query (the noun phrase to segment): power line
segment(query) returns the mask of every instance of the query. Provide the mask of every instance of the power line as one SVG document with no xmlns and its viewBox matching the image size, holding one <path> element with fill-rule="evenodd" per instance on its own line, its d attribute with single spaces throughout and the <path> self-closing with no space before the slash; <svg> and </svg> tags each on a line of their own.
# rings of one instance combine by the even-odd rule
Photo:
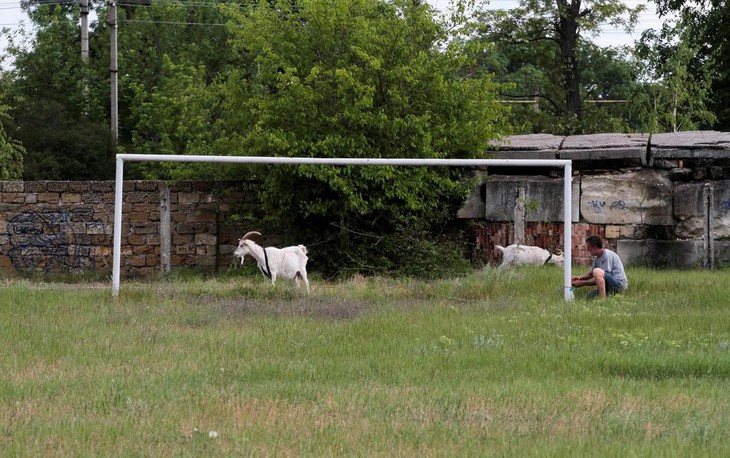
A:
<svg viewBox="0 0 730 458">
<path fill-rule="evenodd" d="M 187 22 L 172 21 L 150 20 L 123 20 L 119 22 L 130 23 L 145 23 L 149 24 L 172 25 L 179 25 L 202 26 L 210 26 L 214 27 L 221 26 L 225 26 L 228 24 L 220 23 L 209 23 Z"/>
<path fill-rule="evenodd" d="M 635 27 L 628 33 L 624 30 L 616 28 L 609 23 L 600 24 L 596 32 L 600 35 L 622 35 L 633 36 L 662 25 L 664 22 L 649 11 L 640 12 L 638 23 L 642 26 Z M 153 0 L 155 5 L 170 5 L 185 8 L 201 7 L 210 8 L 217 8 L 223 5 L 245 7 L 239 3 L 228 2 L 193 1 L 183 3 L 178 0 Z M 227 26 L 222 23 L 211 23 L 178 21 L 130 19 L 123 21 L 127 23 L 173 25 L 201 26 L 220 27 Z M 75 4 L 79 0 L 36 0 L 35 5 L 46 6 L 63 4 L 68 5 Z M 18 2 L 0 2 L 0 10 L 12 10 L 21 9 Z M 142 2 L 131 0 L 117 2 L 117 6 L 143 6 Z M 0 26 L 7 27 L 18 27 L 21 23 L 4 23 Z M 514 0 L 497 0 L 505 3 L 514 2 Z M 508 8 L 501 11 L 509 11 Z"/>
<path fill-rule="evenodd" d="M 169 5 L 186 7 L 193 6 L 216 7 L 223 5 L 232 6 L 241 6 L 240 3 L 230 2 L 218 2 L 196 1 L 186 1 L 182 2 L 178 0 L 156 0 L 152 1 L 152 5 L 163 5 L 167 4 Z M 138 1 L 128 1 L 126 2 L 122 1 L 117 3 L 118 5 L 131 6 L 140 6 L 145 4 Z"/>
</svg>

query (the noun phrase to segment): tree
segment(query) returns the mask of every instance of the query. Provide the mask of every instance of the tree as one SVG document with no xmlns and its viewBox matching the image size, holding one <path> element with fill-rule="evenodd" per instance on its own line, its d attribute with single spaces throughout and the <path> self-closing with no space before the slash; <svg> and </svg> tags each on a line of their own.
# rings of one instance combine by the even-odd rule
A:
<svg viewBox="0 0 730 458">
<path fill-rule="evenodd" d="M 730 45 L 727 38 L 727 32 L 730 28 L 730 9 L 723 0 L 699 0 L 695 2 L 685 2 L 674 0 L 656 0 L 658 10 L 662 15 L 673 14 L 680 19 L 681 38 L 694 54 L 688 67 L 690 79 L 698 78 L 693 73 L 700 70 L 703 78 L 709 78 L 710 93 L 706 98 L 708 108 L 716 117 L 716 121 L 711 123 L 714 127 L 724 131 L 730 130 Z M 656 39 L 665 41 L 665 46 L 672 46 L 677 36 L 665 32 Z"/>
<path fill-rule="evenodd" d="M 578 120 L 582 118 L 583 110 L 581 79 L 582 64 L 579 58 L 579 50 L 582 42 L 586 39 L 585 34 L 597 33 L 603 24 L 621 25 L 631 30 L 644 6 L 629 8 L 620 0 L 521 0 L 517 8 L 507 11 L 486 10 L 477 13 L 482 23 L 478 33 L 486 40 L 509 46 L 536 47 L 543 59 L 551 59 L 550 67 L 558 73 L 549 77 L 561 88 L 562 102 L 553 99 L 549 94 L 523 94 L 529 96 L 535 95 L 548 99 L 554 108 Z"/>
<path fill-rule="evenodd" d="M 627 114 L 632 103 L 631 97 L 637 85 L 637 72 L 635 64 L 630 58 L 632 52 L 626 47 L 616 48 L 612 47 L 604 48 L 591 43 L 585 43 L 579 47 L 579 58 L 582 63 L 581 79 L 583 83 L 581 89 L 585 101 L 580 124 L 578 131 L 585 133 L 610 132 L 631 132 L 635 131 L 629 123 Z"/>
<path fill-rule="evenodd" d="M 210 104 L 218 91 L 214 88 L 231 70 L 244 68 L 248 64 L 228 43 L 230 35 L 225 25 L 226 21 L 221 2 L 201 3 L 172 0 L 152 3 L 148 6 L 127 6 L 119 10 L 119 91 L 120 146 L 127 149 L 152 153 L 205 154 L 202 150 L 210 148 L 210 142 L 199 137 L 193 151 L 188 147 L 185 138 L 216 123 L 216 111 Z M 101 60 L 108 63 L 108 56 Z"/>
<path fill-rule="evenodd" d="M 12 120 L 12 129 L 8 133 L 25 147 L 24 179 L 104 179 L 113 177 L 113 150 L 108 125 L 105 120 L 105 107 L 94 89 L 99 86 L 99 79 L 81 59 L 80 52 L 79 10 L 68 5 L 27 3 L 26 7 L 35 25 L 35 31 L 21 35 L 29 46 L 24 46 L 12 39 L 8 49 L 14 60 L 13 69 L 8 72 L 6 102 L 10 108 L 8 113 Z"/>
<path fill-rule="evenodd" d="M 101 22 L 90 24 L 90 58 L 87 63 L 80 58 L 79 4 L 59 2 L 55 4 L 35 0 L 22 3 L 36 27 L 20 36 L 23 42 L 12 40 L 9 49 L 14 58 L 14 67 L 8 74 L 8 103 L 12 120 L 10 134 L 25 145 L 25 179 L 104 179 L 113 177 L 113 162 L 117 146 L 120 151 L 184 153 L 189 148 L 179 146 L 183 141 L 175 138 L 175 133 L 165 132 L 167 142 L 160 146 L 155 140 L 166 124 L 177 122 L 176 133 L 191 136 L 189 121 L 176 114 L 195 114 L 189 118 L 199 120 L 207 114 L 183 98 L 174 93 L 191 77 L 198 79 L 198 94 L 206 94 L 208 84 L 213 84 L 232 62 L 240 63 L 227 44 L 228 34 L 217 4 L 185 4 L 181 2 L 162 2 L 154 5 L 134 0 L 119 7 L 119 138 L 113 141 L 110 130 L 109 25 L 104 21 L 109 8 L 106 2 L 91 2 Z M 205 148 L 205 138 L 197 140 L 200 148 Z M 168 119 L 159 118 L 168 115 L 174 116 Z M 159 176 L 167 176 L 158 169 Z"/>
<path fill-rule="evenodd" d="M 25 150 L 21 143 L 8 137 L 3 124 L 2 119 L 0 119 L 0 180 L 4 181 L 17 180 L 22 179 L 23 167 L 23 157 Z M 0 104 L 0 115 L 4 118 L 8 107 Z"/>
<path fill-rule="evenodd" d="M 473 53 L 461 40 L 448 41 L 445 26 L 434 20 L 432 8 L 419 1 L 338 0 L 266 1 L 246 9 L 230 8 L 232 45 L 256 65 L 231 73 L 225 84 L 226 130 L 235 141 L 225 140 L 231 154 L 268 156 L 457 158 L 482 157 L 490 142 L 504 132 L 502 110 L 496 100 L 498 86 L 487 77 L 473 78 L 458 76 L 473 60 Z M 289 233 L 317 240 L 337 240 L 318 246 L 317 253 L 328 253 L 327 274 L 354 268 L 366 272 L 386 272 L 423 261 L 417 272 L 436 271 L 447 262 L 435 255 L 435 235 L 467 191 L 457 172 L 447 168 L 337 167 L 273 167 L 258 171 L 266 213 Z"/>
<path fill-rule="evenodd" d="M 634 62 L 624 57 L 629 51 L 622 48 L 602 48 L 590 42 L 580 43 L 577 53 L 581 66 L 581 97 L 591 101 L 584 104 L 580 120 L 566 113 L 560 99 L 564 93 L 560 85 L 560 68 L 555 66 L 555 49 L 546 42 L 540 43 L 508 45 L 501 43 L 495 43 L 480 54 L 476 72 L 493 73 L 496 80 L 504 83 L 501 96 L 510 106 L 509 119 L 517 133 L 551 133 L 561 135 L 601 132 L 622 132 L 631 128 L 626 123 L 627 103 L 609 103 L 617 100 L 627 101 L 633 90 L 637 73 Z"/>
<path fill-rule="evenodd" d="M 496 100 L 499 87 L 487 74 L 469 75 L 478 44 L 450 36 L 448 27 L 427 3 L 417 0 L 274 0 L 244 4 L 163 2 L 119 8 L 119 151 L 188 154 L 445 158 L 484 157 L 491 141 L 507 133 L 503 109 Z M 258 180 L 263 211 L 279 232 L 296 236 L 296 240 L 334 240 L 312 251 L 327 273 L 348 271 L 383 272 L 398 270 L 420 275 L 439 273 L 464 260 L 460 253 L 437 236 L 470 187 L 458 171 L 447 168 L 267 167 L 202 167 L 180 164 L 138 168 L 130 172 L 153 178 L 241 178 Z M 98 122 L 109 135 L 108 26 L 103 22 L 93 27 L 90 62 L 84 66 L 78 52 L 77 11 L 73 8 L 42 6 L 32 15 L 40 27 L 29 52 L 18 47 L 13 86 L 13 117 L 33 160 L 27 162 L 27 176 L 80 179 L 100 162 L 83 151 L 77 121 Z M 100 5 L 98 15 L 104 18 L 106 5 Z M 107 166 L 97 177 L 114 170 Z"/>
<path fill-rule="evenodd" d="M 148 89 L 143 81 L 131 82 L 130 90 L 134 95 L 129 107 L 129 120 L 134 121 L 131 142 L 135 151 L 158 154 L 223 155 L 227 152 L 218 148 L 225 144 L 226 133 L 220 130 L 216 114 L 220 111 L 222 92 L 215 83 L 207 84 L 205 80 L 206 71 L 202 64 L 174 64 L 170 56 L 163 54 L 161 74 L 157 76 L 157 83 L 152 89 Z M 209 165 L 204 167 L 192 167 L 188 164 L 159 163 L 141 164 L 137 169 L 152 178 L 167 178 L 182 174 L 200 173 L 206 168 L 211 171 L 210 175 L 215 176 L 214 167 Z"/>
<path fill-rule="evenodd" d="M 638 86 L 632 97 L 632 110 L 635 119 L 639 119 L 644 130 L 650 132 L 676 132 L 682 130 L 692 130 L 711 125 L 717 118 L 707 107 L 712 83 L 712 74 L 696 43 L 690 38 L 691 30 L 685 26 L 685 22 L 681 21 L 672 27 L 665 25 L 660 32 L 650 30 L 644 33 L 635 50 L 642 76 L 642 84 Z"/>
</svg>

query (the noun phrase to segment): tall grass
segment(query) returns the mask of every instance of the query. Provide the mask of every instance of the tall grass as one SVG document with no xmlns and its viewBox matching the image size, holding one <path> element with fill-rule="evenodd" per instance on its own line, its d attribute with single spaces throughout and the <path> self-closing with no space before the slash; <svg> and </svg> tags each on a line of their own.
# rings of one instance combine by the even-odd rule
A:
<svg viewBox="0 0 730 458">
<path fill-rule="evenodd" d="M 158 284 L 124 282 L 119 299 L 112 299 L 109 285 L 72 285 L 7 281 L 0 288 L 0 455 L 19 456 L 239 455 L 244 456 L 298 455 L 439 456 L 721 456 L 729 454 L 730 404 L 727 394 L 730 376 L 730 328 L 728 272 L 629 270 L 630 292 L 604 301 L 588 302 L 580 289 L 574 302 L 563 302 L 560 269 L 528 268 L 517 270 L 486 269 L 463 278 L 428 282 L 362 277 L 339 283 L 315 282 L 310 297 L 283 283 L 272 288 L 260 278 L 179 279 Z"/>
</svg>

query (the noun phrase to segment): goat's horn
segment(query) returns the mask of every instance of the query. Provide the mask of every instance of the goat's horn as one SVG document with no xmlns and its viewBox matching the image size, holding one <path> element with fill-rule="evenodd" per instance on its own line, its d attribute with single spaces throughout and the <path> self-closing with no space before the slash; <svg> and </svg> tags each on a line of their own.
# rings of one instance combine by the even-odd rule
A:
<svg viewBox="0 0 730 458">
<path fill-rule="evenodd" d="M 247 232 L 240 240 L 242 241 L 247 239 L 252 235 L 256 235 L 260 236 L 262 235 L 260 232 L 256 231 L 249 231 L 251 232 Z"/>
</svg>

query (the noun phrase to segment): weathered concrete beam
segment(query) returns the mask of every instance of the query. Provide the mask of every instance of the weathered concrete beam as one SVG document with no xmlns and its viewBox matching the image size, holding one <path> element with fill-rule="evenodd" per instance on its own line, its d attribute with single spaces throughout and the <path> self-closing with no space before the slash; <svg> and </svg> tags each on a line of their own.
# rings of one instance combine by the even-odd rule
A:
<svg viewBox="0 0 730 458">
<path fill-rule="evenodd" d="M 580 211 L 585 221 L 595 224 L 621 224 L 670 225 L 674 223 L 672 211 L 672 183 L 669 178 L 668 172 L 648 169 L 643 169 L 637 172 L 633 172 L 587 176 L 582 179 L 580 203 Z"/>
<path fill-rule="evenodd" d="M 674 215 L 677 220 L 675 230 L 676 237 L 681 239 L 700 238 L 708 236 L 718 239 L 730 239 L 730 180 L 721 180 L 717 181 L 677 184 L 675 188 L 674 207 Z M 708 214 L 712 214 L 711 228 L 708 228 Z"/>
<path fill-rule="evenodd" d="M 457 219 L 481 219 L 485 218 L 485 202 L 482 193 L 482 183 L 488 179 L 488 172 L 480 170 L 475 170 L 470 178 L 473 178 L 476 184 L 467 198 L 457 212 Z"/>
<path fill-rule="evenodd" d="M 653 161 L 662 160 L 696 160 L 700 159 L 716 161 L 723 160 L 730 160 L 730 133 L 713 131 L 689 131 L 683 132 L 655 134 L 651 136 L 649 148 L 649 166 L 653 165 Z"/>
<path fill-rule="evenodd" d="M 578 135 L 565 137 L 546 134 L 533 134 L 507 137 L 501 141 L 493 143 L 498 149 L 489 155 L 496 159 L 566 159 L 574 161 L 574 169 L 612 169 L 642 167 L 648 165 L 648 158 L 649 134 L 616 134 L 608 133 L 604 134 Z"/>
<path fill-rule="evenodd" d="M 489 221 L 512 221 L 520 188 L 525 189 L 526 213 L 526 222 L 563 222 L 563 180 L 537 176 L 523 177 L 491 175 L 484 184 L 484 217 Z M 571 220 L 576 223 L 579 217 L 578 210 L 580 179 L 574 176 L 572 186 L 572 211 Z"/>
<path fill-rule="evenodd" d="M 561 145 L 558 156 L 561 159 L 567 159 L 576 162 L 586 161 L 591 162 L 606 161 L 613 162 L 612 168 L 622 167 L 645 166 L 647 162 L 647 153 L 650 137 L 646 134 L 609 134 L 578 135 L 566 137 Z"/>
<path fill-rule="evenodd" d="M 712 193 L 711 191 L 711 214 L 713 215 L 712 224 L 712 236 L 716 239 L 730 239 L 730 179 L 711 182 Z"/>
<path fill-rule="evenodd" d="M 548 134 L 531 134 L 529 135 L 523 135 L 507 137 L 501 141 L 492 143 L 499 149 L 493 152 L 489 151 L 490 157 L 496 159 L 558 159 L 558 151 L 565 137 Z"/>
<path fill-rule="evenodd" d="M 674 241 L 647 239 L 645 240 L 617 240 L 617 253 L 621 258 L 625 266 L 638 265 L 653 267 L 682 268 L 704 268 L 706 263 L 706 253 L 703 241 L 699 240 L 678 240 Z"/>
</svg>

